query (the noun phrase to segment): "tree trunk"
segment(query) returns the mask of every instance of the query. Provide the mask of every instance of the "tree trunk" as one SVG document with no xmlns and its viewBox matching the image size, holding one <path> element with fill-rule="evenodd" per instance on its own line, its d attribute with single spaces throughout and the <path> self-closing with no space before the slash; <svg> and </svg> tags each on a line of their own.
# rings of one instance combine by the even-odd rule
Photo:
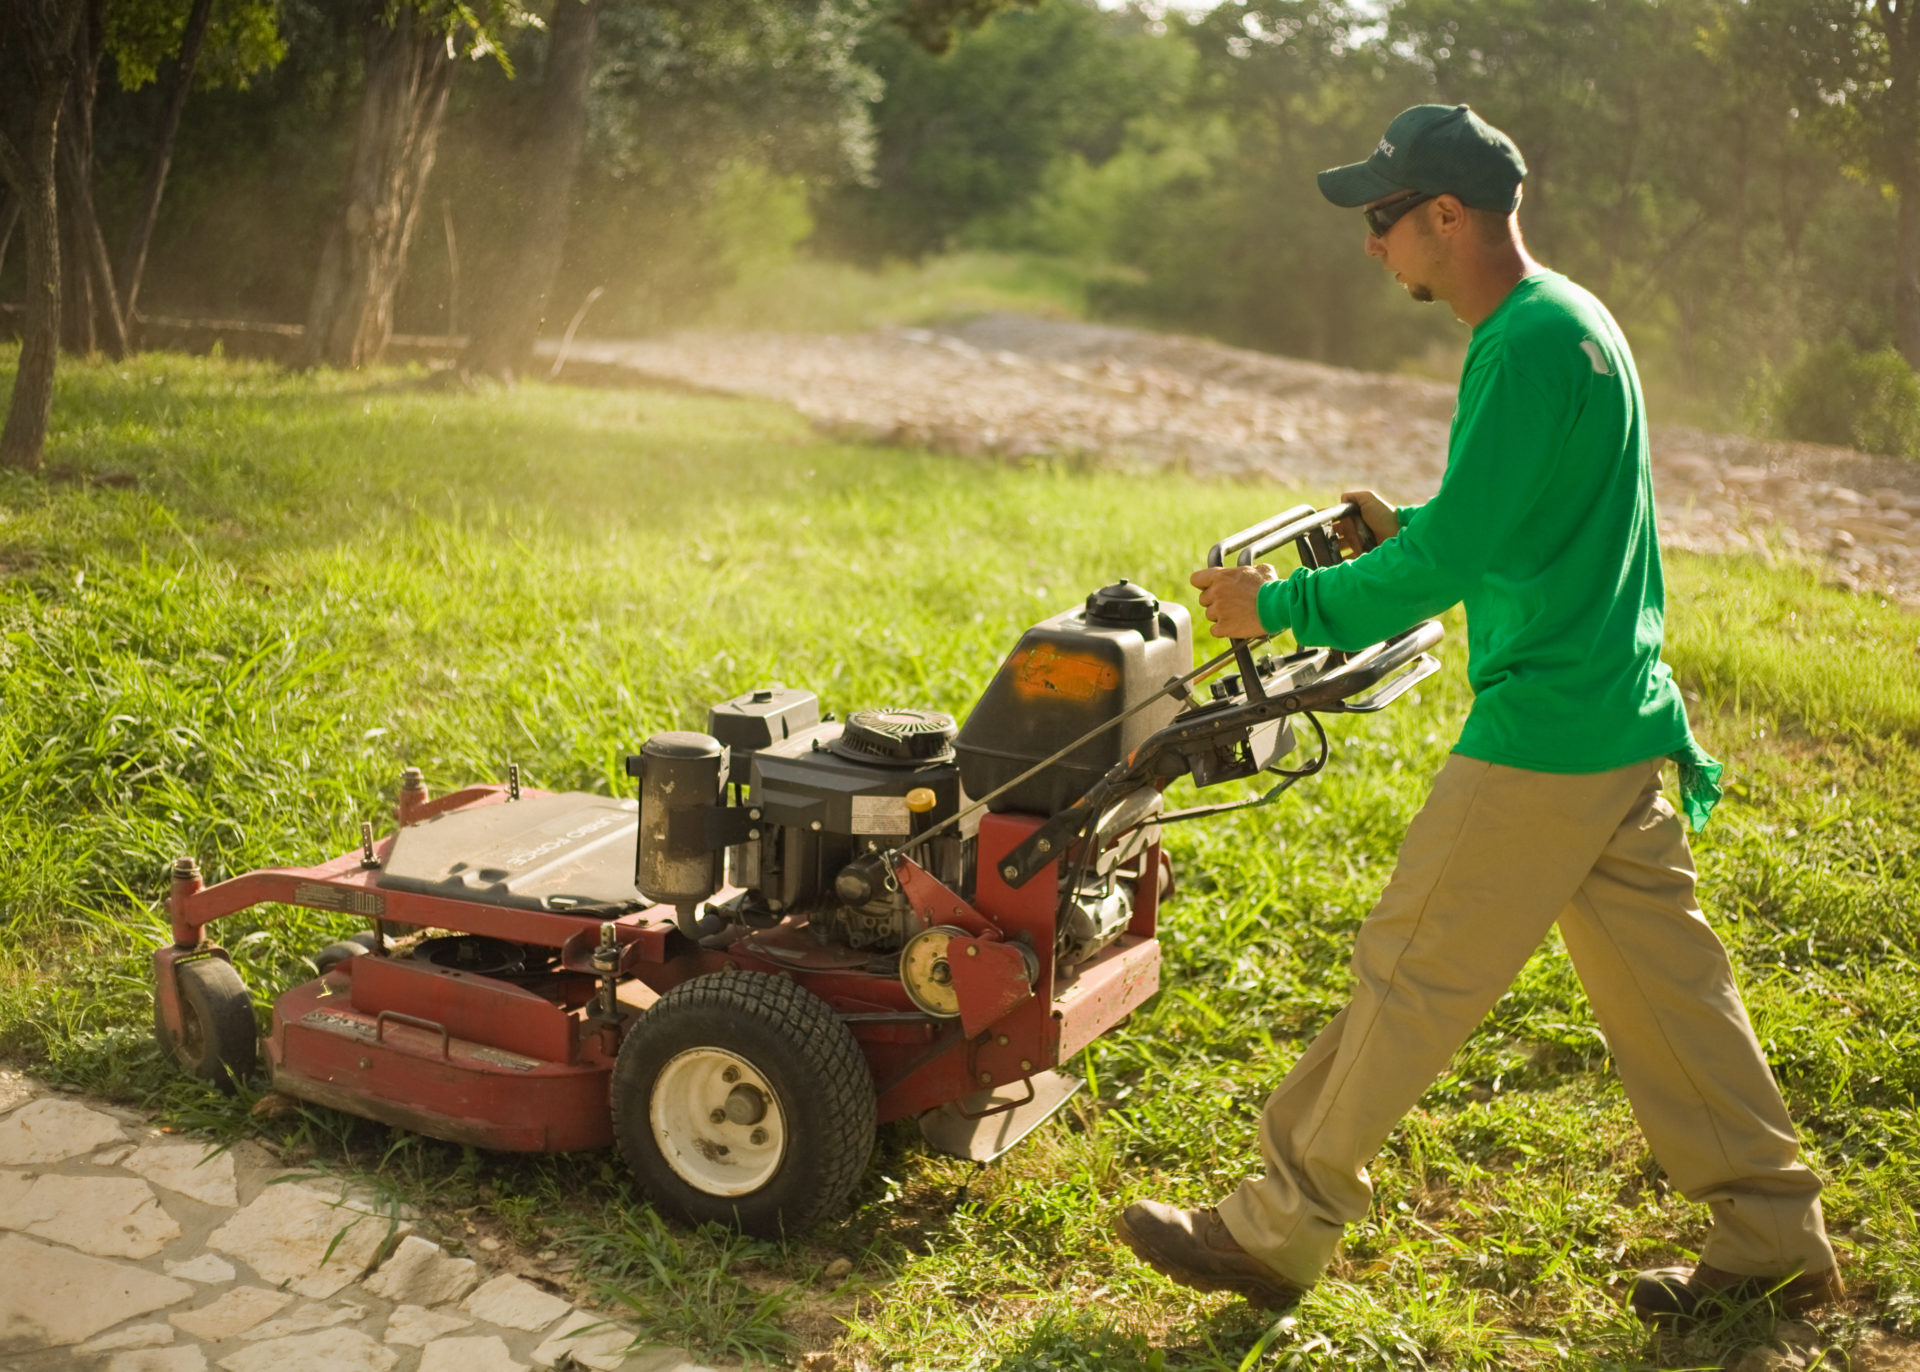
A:
<svg viewBox="0 0 1920 1372">
<path fill-rule="evenodd" d="M 210 16 L 213 0 L 193 0 L 183 37 L 180 53 L 173 67 L 163 115 L 143 181 L 137 213 L 118 275 L 123 287 L 123 303 L 126 316 L 130 321 L 134 313 L 150 244 L 170 165 L 171 154 Z"/>
<path fill-rule="evenodd" d="M 57 176 L 64 219 L 70 227 L 69 243 L 74 252 L 73 269 L 83 290 L 78 305 L 86 311 L 87 352 L 100 344 L 112 358 L 123 358 L 130 349 L 126 318 L 120 306 L 105 243 L 97 218 L 91 191 L 91 160 L 78 137 L 62 136 L 58 159 Z M 70 134 L 78 121 L 69 121 Z"/>
<path fill-rule="evenodd" d="M 16 195 L 7 194 L 4 201 L 4 210 L 0 210 L 0 271 L 3 271 L 11 241 L 19 221 L 21 212 L 20 198 Z"/>
<path fill-rule="evenodd" d="M 1894 300 L 1896 337 L 1899 349 L 1910 365 L 1920 370 L 1920 24 L 1915 21 L 1913 0 L 1876 0 L 1875 13 L 1887 42 L 1889 65 L 1889 140 L 1898 205 Z"/>
<path fill-rule="evenodd" d="M 508 188 L 507 204 L 517 206 L 502 260 L 480 275 L 493 286 L 476 304 L 471 338 L 464 361 L 468 369 L 509 379 L 527 370 L 542 323 L 546 320 L 569 233 L 574 185 L 583 149 L 587 123 L 587 99 L 601 0 L 557 0 L 550 26 L 547 58 L 535 121 L 521 157 L 513 165 L 516 184 Z"/>
<path fill-rule="evenodd" d="M 6 422 L 0 433 L 0 466 L 39 470 L 50 415 L 58 342 L 60 273 L 55 168 L 59 116 L 72 74 L 72 44 L 83 6 L 76 0 L 25 0 L 0 10 L 0 26 L 6 30 L 0 52 L 11 49 L 11 61 L 0 62 L 0 171 L 21 211 L 26 249 L 27 288 L 22 350 Z"/>
<path fill-rule="evenodd" d="M 61 213 L 57 224 L 61 281 L 59 335 L 61 349 L 73 356 L 88 357 L 98 352 L 92 289 L 79 246 L 77 226 L 70 213 Z M 70 185 L 57 152 L 55 169 L 56 201 L 67 193 Z"/>
<path fill-rule="evenodd" d="M 92 121 L 102 43 L 104 0 L 88 0 L 85 16 L 75 36 L 73 70 L 57 152 L 56 186 L 65 233 L 66 332 L 69 349 L 89 355 L 102 340 L 111 357 L 123 357 L 129 349 L 125 322 L 92 199 Z"/>
<path fill-rule="evenodd" d="M 323 247 L 306 327 L 305 354 L 307 363 L 353 368 L 378 360 L 393 333 L 393 304 L 427 184 L 455 67 L 445 41 L 410 5 L 401 4 L 390 25 L 378 25 L 368 33 L 365 82 L 341 210 Z"/>
</svg>

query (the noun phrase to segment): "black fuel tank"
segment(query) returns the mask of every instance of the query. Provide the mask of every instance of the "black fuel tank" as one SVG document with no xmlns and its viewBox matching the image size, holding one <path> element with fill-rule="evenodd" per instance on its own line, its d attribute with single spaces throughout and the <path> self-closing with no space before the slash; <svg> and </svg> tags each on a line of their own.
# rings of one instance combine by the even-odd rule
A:
<svg viewBox="0 0 1920 1372">
<path fill-rule="evenodd" d="M 1111 720 L 1192 667 L 1192 631 L 1188 612 L 1179 604 L 1162 604 L 1142 588 L 1124 580 L 1090 594 L 1084 606 L 1054 616 L 1029 629 L 1003 664 L 960 731 L 955 743 L 963 785 L 969 796 L 982 797 L 1104 721 Z M 1135 746 L 1171 721 L 1180 703 L 1170 698 L 1151 706 L 990 803 L 992 811 L 1051 814 L 1067 806 Z"/>
</svg>

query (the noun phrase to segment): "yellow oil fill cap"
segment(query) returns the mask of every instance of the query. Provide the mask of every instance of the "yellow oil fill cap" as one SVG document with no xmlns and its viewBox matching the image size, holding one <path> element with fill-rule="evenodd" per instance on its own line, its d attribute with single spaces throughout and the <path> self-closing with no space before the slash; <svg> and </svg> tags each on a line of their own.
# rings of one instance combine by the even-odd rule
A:
<svg viewBox="0 0 1920 1372">
<path fill-rule="evenodd" d="M 923 814 L 933 809 L 937 803 L 937 797 L 933 789 L 926 787 L 917 787 L 910 790 L 905 797 L 907 807 L 912 813 Z"/>
</svg>

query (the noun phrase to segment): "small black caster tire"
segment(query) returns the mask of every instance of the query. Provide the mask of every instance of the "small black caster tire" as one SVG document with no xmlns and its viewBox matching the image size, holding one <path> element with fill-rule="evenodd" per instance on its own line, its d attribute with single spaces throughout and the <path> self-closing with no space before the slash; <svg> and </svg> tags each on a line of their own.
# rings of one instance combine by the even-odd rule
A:
<svg viewBox="0 0 1920 1372">
<path fill-rule="evenodd" d="M 174 966 L 182 1022 L 179 1034 L 171 1033 L 156 1012 L 156 1032 L 163 1050 L 180 1069 L 230 1094 L 257 1069 L 257 1032 L 251 998 L 238 974 L 228 962 L 218 957 L 203 957 Z"/>
<path fill-rule="evenodd" d="M 323 975 L 340 963 L 354 957 L 365 955 L 370 949 L 357 938 L 329 944 L 314 955 L 312 961 L 317 971 Z"/>
<path fill-rule="evenodd" d="M 381 952 L 381 942 L 379 934 L 372 930 L 362 930 L 350 936 L 346 941 L 358 945 L 368 952 Z"/>
<path fill-rule="evenodd" d="M 875 1139 L 876 1097 L 870 1068 L 851 1032 L 823 1000 L 785 977 L 732 969 L 694 979 L 669 991 L 629 1029 L 619 1051 L 611 1088 L 615 1135 L 624 1159 L 660 1211 L 691 1225 L 718 1221 L 764 1239 L 796 1234 L 845 1210 L 868 1165 Z"/>
</svg>

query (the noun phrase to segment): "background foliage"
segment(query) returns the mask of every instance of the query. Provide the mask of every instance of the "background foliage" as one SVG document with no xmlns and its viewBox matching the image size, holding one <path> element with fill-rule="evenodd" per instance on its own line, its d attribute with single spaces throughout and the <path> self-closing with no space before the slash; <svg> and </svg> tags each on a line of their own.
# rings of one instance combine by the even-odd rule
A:
<svg viewBox="0 0 1920 1372">
<path fill-rule="evenodd" d="M 1518 139 L 1531 164 L 1523 222 L 1539 257 L 1597 290 L 1624 322 L 1665 417 L 1733 420 L 1764 379 L 1836 344 L 1867 354 L 1896 343 L 1899 119 L 1869 5 L 1823 0 L 1819 13 L 1773 0 L 1229 0 L 1205 10 L 1058 0 L 1004 8 L 971 0 L 740 0 L 604 0 L 591 89 L 587 153 L 547 327 L 554 333 L 597 286 L 590 332 L 648 332 L 722 315 L 729 323 L 797 325 L 784 273 L 806 258 L 872 269 L 973 249 L 1051 258 L 1086 282 L 1087 311 L 1354 366 L 1450 373 L 1463 339 L 1444 311 L 1411 312 L 1359 249 L 1360 225 L 1318 199 L 1314 171 L 1365 154 L 1391 114 L 1414 101 L 1467 101 Z M 299 320 L 346 156 L 362 66 L 355 8 L 343 0 L 221 0 L 176 157 L 142 304 L 150 312 Z M 505 248 L 502 210 L 523 193 L 506 153 L 537 95 L 547 30 L 520 24 L 501 28 L 502 60 L 470 60 L 460 79 L 398 307 L 402 332 L 444 331 L 490 283 L 474 267 Z M 98 201 L 108 226 L 128 207 L 151 138 L 154 68 L 175 19 L 129 0 L 107 8 L 112 52 L 96 118 Z M 939 56 L 909 36 L 936 20 L 949 26 Z M 19 252 L 0 265 L 0 299 L 19 288 Z"/>
</svg>

